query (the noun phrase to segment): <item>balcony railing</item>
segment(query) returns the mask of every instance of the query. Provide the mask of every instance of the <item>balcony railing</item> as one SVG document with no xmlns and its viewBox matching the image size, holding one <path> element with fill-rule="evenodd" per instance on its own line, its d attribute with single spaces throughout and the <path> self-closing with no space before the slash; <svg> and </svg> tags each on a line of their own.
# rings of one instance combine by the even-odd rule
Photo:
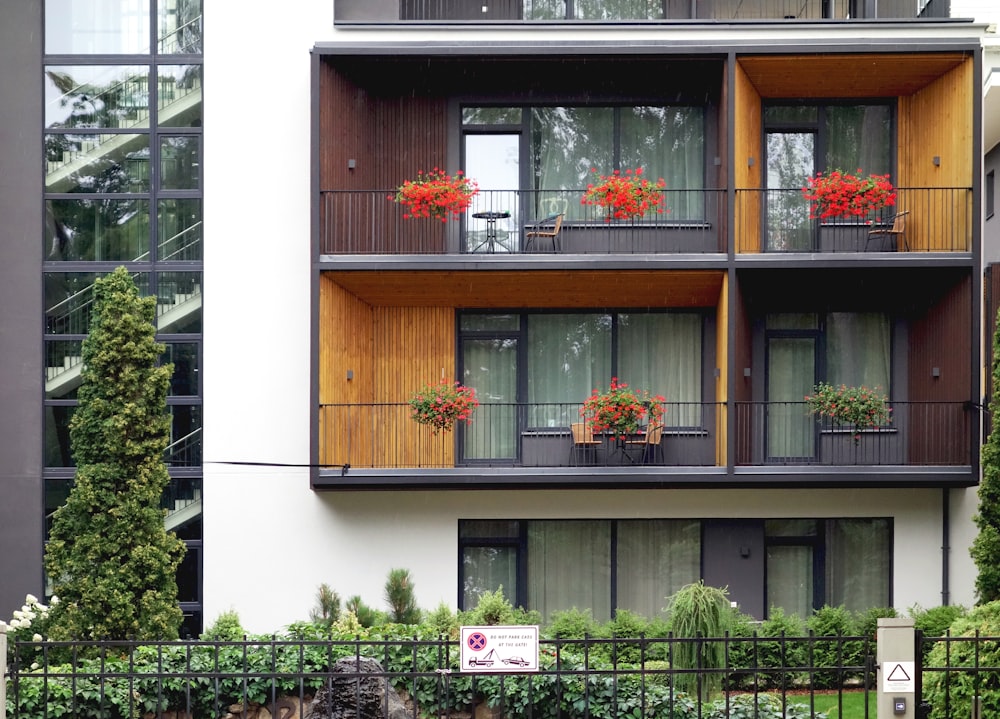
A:
<svg viewBox="0 0 1000 719">
<path fill-rule="evenodd" d="M 473 199 L 472 207 L 460 217 L 443 222 L 432 218 L 405 218 L 406 208 L 392 200 L 393 191 L 321 191 L 321 254 L 490 254 L 551 253 L 572 254 L 725 253 L 725 190 L 663 190 L 665 212 L 634 220 L 607 220 L 600 207 L 581 205 L 582 189 L 574 190 L 482 190 Z M 525 235 L 546 218 L 562 212 L 564 219 L 557 241 L 545 237 L 529 243 Z M 502 215 L 491 219 L 475 218 L 485 212 Z"/>
<path fill-rule="evenodd" d="M 891 422 L 884 426 L 856 431 L 854 427 L 833 424 L 829 419 L 810 415 L 806 402 L 738 402 L 735 406 L 736 433 L 735 464 L 740 465 L 850 465 L 967 466 L 971 464 L 970 452 L 974 415 L 968 402 L 891 402 Z"/>
<path fill-rule="evenodd" d="M 725 405 L 713 403 L 667 403 L 663 404 L 665 424 L 658 446 L 643 444 L 646 435 L 639 433 L 622 441 L 598 434 L 593 445 L 574 446 L 570 425 L 580 421 L 580 403 L 515 404 L 511 403 L 482 403 L 474 412 L 471 424 L 460 423 L 453 432 L 433 434 L 430 427 L 413 422 L 408 404 L 327 404 L 319 406 L 321 465 L 357 468 L 446 468 L 468 466 L 523 467 L 647 466 L 718 466 L 721 449 L 718 444 L 724 435 Z"/>
<path fill-rule="evenodd" d="M 606 0 L 602 2 L 581 2 L 577 0 L 493 0 L 481 3 L 462 0 L 403 0 L 399 3 L 374 3 L 369 0 L 339 0 L 335 5 L 335 22 L 395 22 L 400 21 L 473 22 L 538 22 L 569 21 L 592 22 L 627 22 L 701 19 L 714 21 L 737 20 L 834 19 L 912 19 L 918 15 L 914 3 L 903 0 L 881 0 L 876 6 L 855 0 L 686 0 Z"/>
<path fill-rule="evenodd" d="M 737 253 L 782 252 L 836 253 L 847 252 L 970 252 L 972 244 L 972 188 L 897 188 L 896 205 L 871 216 L 851 219 L 810 219 L 810 203 L 804 199 L 800 188 L 788 189 L 742 189 L 736 191 L 736 241 Z M 906 212 L 903 233 L 896 235 L 884 232 L 891 227 L 896 212 Z M 874 229 L 884 231 L 871 234 Z"/>
</svg>

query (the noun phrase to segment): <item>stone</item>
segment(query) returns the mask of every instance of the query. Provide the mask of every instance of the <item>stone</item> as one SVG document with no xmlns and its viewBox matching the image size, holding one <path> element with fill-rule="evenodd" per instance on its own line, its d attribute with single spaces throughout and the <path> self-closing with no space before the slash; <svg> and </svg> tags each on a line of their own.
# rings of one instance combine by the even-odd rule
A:
<svg viewBox="0 0 1000 719">
<path fill-rule="evenodd" d="M 336 661 L 330 668 L 331 677 L 326 687 L 319 689 L 303 719 L 410 719 L 410 714 L 384 674 L 384 670 L 377 661 L 367 658 L 346 657 Z"/>
</svg>

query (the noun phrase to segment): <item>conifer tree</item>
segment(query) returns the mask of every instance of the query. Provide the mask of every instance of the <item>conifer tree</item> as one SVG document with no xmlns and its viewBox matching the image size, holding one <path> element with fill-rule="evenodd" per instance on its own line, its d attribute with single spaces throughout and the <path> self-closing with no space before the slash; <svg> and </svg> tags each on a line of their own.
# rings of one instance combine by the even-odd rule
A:
<svg viewBox="0 0 1000 719">
<path fill-rule="evenodd" d="M 55 639 L 175 639 L 183 616 L 178 606 L 176 572 L 186 548 L 176 535 L 165 530 L 161 496 L 170 479 L 162 456 L 169 440 L 170 421 L 165 403 L 173 365 L 156 366 L 164 347 L 154 341 L 155 298 L 141 298 L 132 277 L 122 266 L 93 285 L 94 307 L 90 332 L 82 347 L 83 365 L 78 407 L 70 422 L 70 439 L 77 470 L 66 504 L 55 512 L 44 564 L 60 602 L 52 608 L 50 638 Z"/>
<path fill-rule="evenodd" d="M 979 509 L 974 519 L 979 531 L 970 550 L 977 567 L 976 594 L 980 604 L 1000 599 L 1000 399 L 996 396 L 1000 389 L 1000 313 L 998 315 L 994 336 L 992 364 L 992 388 L 989 406 L 991 421 L 991 431 L 981 451 L 982 477 L 978 491 Z"/>
</svg>

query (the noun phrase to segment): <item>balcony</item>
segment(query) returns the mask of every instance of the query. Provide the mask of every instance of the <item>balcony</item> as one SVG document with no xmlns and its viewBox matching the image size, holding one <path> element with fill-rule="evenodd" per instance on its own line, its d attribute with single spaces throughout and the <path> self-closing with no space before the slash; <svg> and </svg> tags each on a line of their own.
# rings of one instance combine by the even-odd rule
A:
<svg viewBox="0 0 1000 719">
<path fill-rule="evenodd" d="M 658 446 L 647 446 L 641 433 L 625 442 L 597 434 L 592 445 L 575 448 L 569 424 L 580 421 L 580 404 L 537 404 L 483 403 L 475 410 L 471 424 L 461 424 L 452 432 L 433 434 L 430 427 L 416 424 L 406 403 L 386 404 L 326 404 L 319 407 L 320 447 L 321 464 L 329 467 L 349 465 L 351 469 L 444 469 L 460 467 L 536 467 L 615 468 L 631 470 L 677 467 L 718 467 L 723 452 L 719 439 L 724 436 L 725 406 L 717 403 L 665 403 L 666 424 Z"/>
<path fill-rule="evenodd" d="M 723 21 L 734 20 L 782 20 L 909 19 L 928 14 L 929 8 L 919 13 L 915 4 L 897 0 L 883 0 L 877 4 L 859 0 L 805 0 L 799 3 L 788 0 L 753 0 L 747 3 L 736 0 L 664 0 L 657 2 L 642 0 L 604 0 L 600 2 L 583 2 L 579 0 L 494 0 L 472 3 L 461 0 L 340 0 L 334 5 L 335 23 L 462 22 L 559 22 L 602 23 L 685 20 Z"/>
<path fill-rule="evenodd" d="M 891 402 L 891 424 L 855 432 L 854 428 L 834 425 L 826 418 L 820 419 L 810 414 L 806 402 L 737 402 L 735 408 L 735 449 L 737 465 L 903 466 L 917 467 L 968 466 L 972 464 L 971 445 L 976 419 L 968 402 Z"/>
<path fill-rule="evenodd" d="M 405 208 L 392 200 L 393 190 L 359 191 L 321 191 L 321 253 L 327 255 L 404 254 L 577 254 L 700 254 L 725 252 L 725 190 L 664 190 L 666 212 L 634 221 L 605 219 L 598 207 L 580 205 L 584 189 L 567 191 L 480 190 L 466 216 L 445 222 L 427 218 L 405 218 Z M 535 228 L 540 220 L 558 213 L 565 215 L 557 241 L 542 237 L 528 244 L 525 233 Z M 489 220 L 472 217 L 487 211 L 505 216 Z"/>
<path fill-rule="evenodd" d="M 801 189 L 742 189 L 736 191 L 736 251 L 743 253 L 784 253 L 931 252 L 970 253 L 972 245 L 972 187 L 948 188 L 897 188 L 896 205 L 871 218 L 809 220 L 809 202 L 803 199 Z M 906 211 L 905 232 L 897 235 L 883 232 L 891 228 L 895 213 Z M 873 230 L 884 231 L 872 235 Z"/>
</svg>

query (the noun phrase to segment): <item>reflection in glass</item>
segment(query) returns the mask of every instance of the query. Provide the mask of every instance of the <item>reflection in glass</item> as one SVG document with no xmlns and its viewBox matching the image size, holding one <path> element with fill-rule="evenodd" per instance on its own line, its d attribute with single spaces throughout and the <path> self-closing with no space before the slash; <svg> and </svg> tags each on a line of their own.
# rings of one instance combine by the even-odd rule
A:
<svg viewBox="0 0 1000 719">
<path fill-rule="evenodd" d="M 803 198 L 801 189 L 806 185 L 807 178 L 813 175 L 815 167 L 814 160 L 815 132 L 767 132 L 767 169 L 766 173 L 767 189 L 767 250 L 772 251 L 809 251 L 813 245 L 809 201 Z"/>
<path fill-rule="evenodd" d="M 54 512 L 66 502 L 72 485 L 72 480 L 66 479 L 57 479 L 47 478 L 44 482 L 45 524 L 46 538 L 51 530 L 52 521 Z"/>
<path fill-rule="evenodd" d="M 200 588 L 201 580 L 201 554 L 202 548 L 198 546 L 189 546 L 177 570 L 177 600 L 181 602 L 197 602 L 201 594 Z M 171 508 L 167 508 L 167 529 L 170 530 Z"/>
<path fill-rule="evenodd" d="M 45 127 L 51 129 L 149 128 L 149 69 L 145 66 L 47 66 L 45 70 Z"/>
<path fill-rule="evenodd" d="M 200 184 L 200 136 L 189 135 L 185 136 L 161 136 L 159 160 L 160 164 L 160 189 L 177 190 L 199 189 Z"/>
<path fill-rule="evenodd" d="M 202 123 L 202 65 L 177 65 L 175 66 L 158 66 L 157 71 L 158 112 L 157 120 L 160 127 L 200 127 Z"/>
<path fill-rule="evenodd" d="M 201 272 L 164 272 L 157 275 L 157 328 L 159 333 L 201 333 L 202 312 Z"/>
<path fill-rule="evenodd" d="M 463 575 L 463 607 L 467 610 L 474 609 L 483 593 L 496 591 L 502 587 L 504 596 L 512 603 L 517 601 L 516 547 L 478 547 L 470 546 L 463 549 L 462 553 Z"/>
<path fill-rule="evenodd" d="M 70 405 L 47 405 L 44 409 L 44 467 L 70 467 L 74 466 L 71 449 L 69 422 L 77 407 Z"/>
<path fill-rule="evenodd" d="M 150 22 L 148 0 L 90 0 L 83 2 L 72 0 L 45 0 L 45 53 L 50 54 L 141 54 L 150 52 L 149 40 Z"/>
<path fill-rule="evenodd" d="M 202 52 L 203 47 L 202 26 L 202 0 L 158 0 L 158 51 L 162 54 L 194 54 Z"/>
<path fill-rule="evenodd" d="M 517 339 L 467 339 L 462 342 L 463 384 L 475 389 L 480 405 L 475 413 L 475 421 L 463 427 L 465 442 L 463 455 L 465 459 L 512 458 L 516 455 L 517 381 Z"/>
<path fill-rule="evenodd" d="M 201 405 L 176 405 L 172 404 L 167 406 L 171 417 L 171 426 L 169 442 L 164 454 L 164 460 L 169 467 L 190 467 L 200 465 L 202 456 L 202 432 Z"/>
<path fill-rule="evenodd" d="M 462 111 L 462 123 L 468 125 L 520 125 L 523 111 L 518 107 L 505 108 L 495 107 L 465 107 Z"/>
<path fill-rule="evenodd" d="M 149 201 L 137 199 L 55 199 L 46 201 L 47 223 L 43 249 L 46 261 L 108 261 L 131 262 L 149 260 Z"/>
<path fill-rule="evenodd" d="M 44 273 L 45 329 L 46 334 L 74 334 L 83 335 L 89 333 L 93 303 L 93 285 L 96 279 L 106 273 Z M 141 295 L 149 295 L 149 276 L 145 273 L 133 273 L 133 278 Z"/>
<path fill-rule="evenodd" d="M 45 345 L 45 365 L 44 369 L 45 385 L 45 397 L 51 399 L 68 399 L 76 397 L 76 391 L 80 384 L 82 365 L 82 340 L 46 340 Z"/>
<path fill-rule="evenodd" d="M 199 379 L 200 372 L 199 361 L 199 345 L 195 342 L 167 342 L 165 346 L 165 351 L 161 358 L 162 363 L 171 363 L 175 366 L 171 379 L 169 391 L 169 396 L 197 396 L 200 390 Z"/>
<path fill-rule="evenodd" d="M 170 199 L 158 201 L 158 230 L 157 257 L 158 261 L 194 261 L 202 259 L 203 246 L 202 239 L 202 199 Z"/>
<path fill-rule="evenodd" d="M 144 193 L 149 191 L 149 159 L 148 134 L 46 134 L 45 139 L 46 163 L 46 191 L 64 193 Z"/>
</svg>

